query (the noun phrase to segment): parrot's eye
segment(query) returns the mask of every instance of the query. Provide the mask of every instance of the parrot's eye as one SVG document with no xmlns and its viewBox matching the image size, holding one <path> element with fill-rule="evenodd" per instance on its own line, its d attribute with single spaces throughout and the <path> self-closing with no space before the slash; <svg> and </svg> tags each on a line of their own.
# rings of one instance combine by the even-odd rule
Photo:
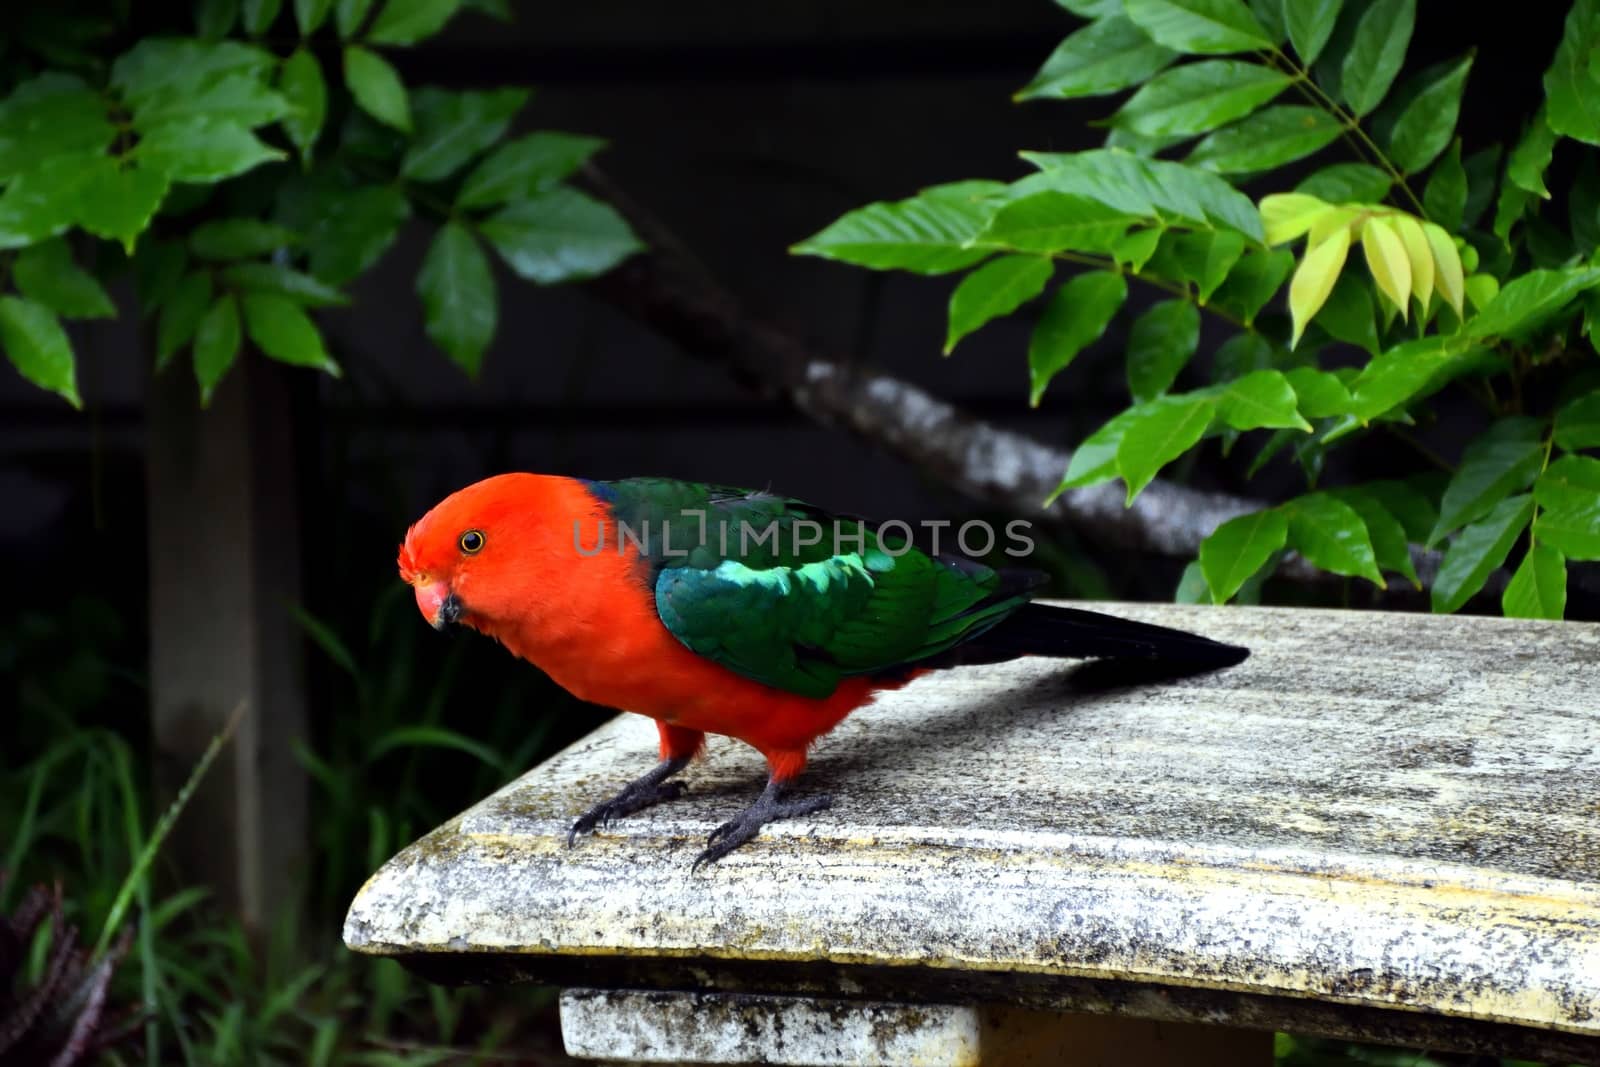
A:
<svg viewBox="0 0 1600 1067">
<path fill-rule="evenodd" d="M 479 530 L 468 530 L 460 535 L 459 546 L 462 552 L 468 554 L 477 554 L 485 545 L 485 536 Z"/>
</svg>

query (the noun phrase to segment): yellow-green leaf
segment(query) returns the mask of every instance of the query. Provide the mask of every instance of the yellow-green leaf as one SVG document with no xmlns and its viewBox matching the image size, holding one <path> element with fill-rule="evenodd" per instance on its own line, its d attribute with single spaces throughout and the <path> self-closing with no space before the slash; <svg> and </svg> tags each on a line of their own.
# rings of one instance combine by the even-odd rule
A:
<svg viewBox="0 0 1600 1067">
<path fill-rule="evenodd" d="M 1423 234 L 1432 253 L 1435 283 L 1440 293 L 1454 310 L 1458 317 L 1462 316 L 1465 292 L 1462 262 L 1454 242 L 1446 231 L 1436 223 L 1426 222 L 1422 226 Z"/>
<path fill-rule="evenodd" d="M 1361 238 L 1367 264 L 1378 287 L 1392 302 L 1403 318 L 1406 318 L 1411 284 L 1411 270 L 1404 243 L 1391 220 L 1378 216 L 1367 218 L 1362 227 Z"/>
<path fill-rule="evenodd" d="M 1261 200 L 1259 207 L 1267 245 L 1275 245 L 1290 241 L 1311 229 L 1318 219 L 1332 210 L 1332 206 L 1316 197 L 1301 193 L 1271 194 Z"/>
<path fill-rule="evenodd" d="M 1296 346 L 1306 327 L 1323 305 L 1337 280 L 1346 260 L 1350 241 L 1350 232 L 1346 227 L 1335 230 L 1319 244 L 1309 248 L 1291 280 L 1289 300 L 1293 323 L 1291 347 Z"/>
<path fill-rule="evenodd" d="M 1390 220 L 1400 237 L 1410 266 L 1411 282 L 1411 294 L 1418 302 L 1425 318 L 1434 287 L 1435 263 L 1429 243 L 1419 220 L 1409 214 L 1396 214 Z"/>
</svg>

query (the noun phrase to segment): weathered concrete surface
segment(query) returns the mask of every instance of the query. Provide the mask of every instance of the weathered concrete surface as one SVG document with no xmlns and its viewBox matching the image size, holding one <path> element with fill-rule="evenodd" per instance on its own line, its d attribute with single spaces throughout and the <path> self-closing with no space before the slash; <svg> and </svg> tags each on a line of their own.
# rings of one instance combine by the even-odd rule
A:
<svg viewBox="0 0 1600 1067">
<path fill-rule="evenodd" d="M 686 798 L 633 816 L 569 852 L 563 842 L 571 819 L 654 761 L 654 726 L 625 715 L 405 850 L 373 877 L 352 905 L 344 935 L 349 946 L 459 977 L 501 962 L 506 972 L 579 984 L 586 974 L 760 986 L 769 972 L 791 989 L 811 980 L 844 996 L 882 996 L 883 986 L 973 991 L 973 999 L 1018 997 L 1152 1016 L 1346 1032 L 1452 1047 L 1515 1048 L 1571 1059 L 1600 1060 L 1600 628 L 1585 625 L 1294 610 L 1104 605 L 1105 610 L 1193 629 L 1256 649 L 1247 663 L 1217 674 L 1117 689 L 1099 689 L 1099 666 L 1035 660 L 928 676 L 853 717 L 818 747 L 807 784 L 836 794 L 835 807 L 802 822 L 768 826 L 758 840 L 696 876 L 688 867 L 708 831 L 755 796 L 764 770 L 755 753 L 726 740 L 688 774 Z"/>
<path fill-rule="evenodd" d="M 563 1038 L 569 1055 L 618 1063 L 769 1064 L 797 1067 L 1054 1067 L 1069 1063 L 1076 1067 L 1239 1067 L 1272 1063 L 1272 1035 L 1189 1023 L 1135 1022 L 1104 1016 L 1044 1012 L 993 1006 L 899 1003 L 741 994 L 577 989 L 563 991 L 560 1004 Z"/>
<path fill-rule="evenodd" d="M 786 1064 L 833 1067 L 979 1067 L 980 1017 L 976 1007 L 949 1005 L 914 1005 L 785 997 L 630 991 L 570 990 L 562 994 L 560 1009 L 565 1050 L 574 1057 L 646 1063 Z"/>
</svg>

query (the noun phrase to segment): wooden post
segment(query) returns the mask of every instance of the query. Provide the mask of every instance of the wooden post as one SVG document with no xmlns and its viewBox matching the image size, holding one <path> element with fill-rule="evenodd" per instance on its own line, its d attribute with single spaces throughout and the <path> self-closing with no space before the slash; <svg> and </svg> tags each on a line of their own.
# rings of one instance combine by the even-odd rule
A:
<svg viewBox="0 0 1600 1067">
<path fill-rule="evenodd" d="M 210 885 L 224 906 L 258 934 L 289 901 L 305 871 L 307 782 L 293 754 L 293 741 L 306 733 L 300 635 L 287 609 L 299 598 L 298 536 L 289 395 L 281 369 L 247 358 L 223 381 L 208 411 L 199 410 L 193 378 L 175 370 L 153 379 L 148 402 L 147 457 L 152 719 L 158 787 L 170 799 L 241 699 L 248 707 L 238 732 L 174 831 L 170 847 L 186 881 Z"/>
</svg>

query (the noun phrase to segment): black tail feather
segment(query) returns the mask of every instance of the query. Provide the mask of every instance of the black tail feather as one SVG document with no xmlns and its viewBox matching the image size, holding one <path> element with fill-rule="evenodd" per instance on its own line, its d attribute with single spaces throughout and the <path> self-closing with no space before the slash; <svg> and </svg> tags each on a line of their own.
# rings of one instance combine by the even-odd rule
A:
<svg viewBox="0 0 1600 1067">
<path fill-rule="evenodd" d="M 1196 670 L 1218 669 L 1237 664 L 1249 656 L 1249 650 L 1176 629 L 1096 612 L 1029 602 L 989 629 L 945 653 L 909 666 L 938 668 L 958 665 L 1001 662 L 1029 655 L 1056 657 L 1155 661 Z"/>
</svg>

